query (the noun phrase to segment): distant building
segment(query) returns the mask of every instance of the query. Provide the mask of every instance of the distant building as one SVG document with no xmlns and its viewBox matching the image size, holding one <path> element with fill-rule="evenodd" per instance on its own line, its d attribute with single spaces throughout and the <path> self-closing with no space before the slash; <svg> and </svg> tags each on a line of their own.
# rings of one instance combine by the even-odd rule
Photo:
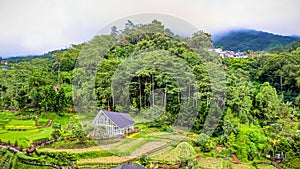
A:
<svg viewBox="0 0 300 169">
<path fill-rule="evenodd" d="M 243 55 L 245 54 L 241 52 L 234 53 L 236 52 L 230 51 L 222 51 L 222 49 L 220 48 L 216 48 L 218 49 L 214 49 L 213 51 L 218 54 L 223 58 L 248 58 L 248 57 L 247 55 Z"/>
<path fill-rule="evenodd" d="M 1 60 L 0 64 L 1 66 L 2 64 L 2 68 L 0 65 L 1 68 L 1 70 L 8 70 L 8 60 Z"/>
<path fill-rule="evenodd" d="M 3 65 L 8 65 L 8 60 L 1 60 L 0 64 Z"/>
<path fill-rule="evenodd" d="M 3 66 L 2 69 L 2 70 L 6 70 L 4 71 L 8 70 L 8 67 L 7 66 Z"/>
<path fill-rule="evenodd" d="M 286 154 L 282 152 L 278 153 L 276 153 L 275 156 L 276 161 L 277 160 L 281 160 L 286 158 Z"/>
</svg>

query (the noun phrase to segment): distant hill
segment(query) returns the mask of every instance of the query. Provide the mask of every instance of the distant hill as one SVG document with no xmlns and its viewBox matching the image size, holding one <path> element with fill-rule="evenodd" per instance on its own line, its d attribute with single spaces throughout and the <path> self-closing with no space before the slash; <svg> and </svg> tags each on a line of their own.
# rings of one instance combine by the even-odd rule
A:
<svg viewBox="0 0 300 169">
<path fill-rule="evenodd" d="M 266 50 L 270 51 L 274 49 L 275 48 L 280 48 L 295 41 L 300 39 L 300 37 L 298 36 L 287 36 L 277 35 L 270 33 L 260 31 L 252 30 L 233 30 L 235 31 L 230 31 L 225 33 L 219 34 L 213 36 L 213 43 L 215 47 L 218 46 L 222 46 L 224 50 L 241 51 L 249 51 L 247 50 L 258 51 Z"/>
<path fill-rule="evenodd" d="M 29 61 L 29 62 L 34 59 L 39 58 L 45 58 L 52 59 L 52 55 L 56 53 L 61 52 L 66 50 L 68 49 L 59 49 L 61 50 L 57 50 L 51 51 L 47 53 L 40 55 L 36 55 L 20 56 L 14 56 L 3 58 L 4 59 L 8 60 L 10 64 L 11 63 L 16 63 L 20 62 Z"/>
</svg>

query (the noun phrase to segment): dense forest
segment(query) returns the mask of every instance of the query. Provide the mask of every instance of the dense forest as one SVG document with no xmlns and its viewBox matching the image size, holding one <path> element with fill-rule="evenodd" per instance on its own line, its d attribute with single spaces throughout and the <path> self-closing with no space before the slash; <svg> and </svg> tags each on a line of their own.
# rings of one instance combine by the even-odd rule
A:
<svg viewBox="0 0 300 169">
<path fill-rule="evenodd" d="M 246 59 L 232 58 L 223 59 L 209 50 L 212 46 L 211 35 L 202 31 L 195 32 L 192 37 L 181 37 L 173 33 L 160 22 L 155 20 L 150 23 L 140 25 L 127 21 L 124 31 L 112 26 L 111 34 L 95 36 L 91 41 L 77 45 L 72 45 L 69 49 L 50 52 L 51 57 L 20 60 L 10 63 L 8 70 L 0 70 L 0 108 L 4 110 L 24 111 L 31 110 L 42 112 L 56 112 L 60 114 L 67 111 L 71 105 L 75 105 L 77 112 L 88 113 L 95 109 L 89 101 L 94 95 L 85 91 L 95 91 L 97 110 L 109 108 L 113 111 L 128 112 L 134 115 L 140 115 L 146 118 L 151 118 L 158 114 L 153 120 L 156 126 L 178 124 L 189 128 L 200 135 L 195 144 L 199 145 L 202 150 L 210 149 L 213 143 L 226 146 L 242 160 L 251 160 L 259 158 L 264 155 L 284 152 L 287 156 L 285 165 L 291 168 L 296 168 L 300 166 L 300 135 L 295 132 L 299 129 L 300 108 L 300 43 L 291 44 L 289 50 L 258 54 Z M 95 74 L 95 83 L 83 78 L 83 74 Z M 73 89 L 74 85 L 78 88 L 74 93 Z"/>
</svg>

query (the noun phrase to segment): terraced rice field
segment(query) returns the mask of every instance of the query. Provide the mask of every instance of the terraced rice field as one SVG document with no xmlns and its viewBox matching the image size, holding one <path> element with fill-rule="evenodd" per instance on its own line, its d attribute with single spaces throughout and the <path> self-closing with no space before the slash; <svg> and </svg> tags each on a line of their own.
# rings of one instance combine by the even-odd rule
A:
<svg viewBox="0 0 300 169">
<path fill-rule="evenodd" d="M 13 158 L 13 154 L 9 152 L 4 150 L 1 148 L 0 151 L 0 168 L 3 169 L 7 169 L 11 168 L 12 158 Z"/>
<path fill-rule="evenodd" d="M 21 146 L 26 147 L 30 145 L 30 143 L 40 139 L 47 139 L 51 137 L 51 133 L 53 129 L 51 127 L 39 129 L 37 129 L 35 122 L 35 120 L 21 120 L 16 117 L 15 113 L 5 111 L 1 111 L 0 114 L 0 137 L 2 142 L 9 142 L 13 143 L 17 140 L 20 147 Z M 57 122 L 65 121 L 69 120 L 69 117 L 59 117 L 54 113 L 46 113 L 39 119 L 40 120 L 42 125 L 45 121 L 49 121 L 50 119 L 54 119 L 54 117 Z"/>
<path fill-rule="evenodd" d="M 115 156 L 112 156 L 108 157 L 95 158 L 91 159 L 82 159 L 78 161 L 79 166 L 80 165 L 85 164 L 95 164 L 100 163 L 104 164 L 117 163 L 122 163 L 127 161 L 133 159 L 133 157 L 123 157 Z"/>
<path fill-rule="evenodd" d="M 154 142 L 149 142 L 144 145 L 136 150 L 132 153 L 131 152 L 131 156 L 138 157 L 136 156 L 141 156 L 141 155 L 149 152 L 163 146 L 167 144 L 166 142 L 158 141 L 152 141 Z"/>
<path fill-rule="evenodd" d="M 3 142 L 8 142 L 9 140 L 12 144 L 13 143 L 17 140 L 19 144 L 20 145 L 24 145 L 22 146 L 26 147 L 29 145 L 30 141 L 35 141 L 31 139 L 33 139 L 37 140 L 38 139 L 44 138 L 48 138 L 51 136 L 52 128 L 46 128 L 42 129 L 36 129 L 25 131 L 17 131 L 11 132 L 7 131 L 3 131 L 0 133 L 0 137 Z"/>
<path fill-rule="evenodd" d="M 234 169 L 250 169 L 251 168 L 250 165 L 246 164 L 237 164 L 231 163 L 231 168 Z"/>
<path fill-rule="evenodd" d="M 115 144 L 117 145 L 110 147 L 113 149 L 121 150 L 123 149 L 127 149 L 128 147 L 132 147 L 131 146 L 136 144 L 142 141 L 143 140 L 144 140 L 143 138 L 140 138 L 136 139 L 127 139 L 121 142 L 123 143 L 119 144 Z"/>
<path fill-rule="evenodd" d="M 234 169 L 251 169 L 251 164 L 237 164 L 231 163 L 231 168 Z M 261 169 L 277 169 L 273 166 L 268 164 L 260 164 L 256 166 L 258 167 L 256 168 Z"/>
<path fill-rule="evenodd" d="M 216 158 L 208 157 L 206 158 L 202 158 L 198 160 L 198 166 L 199 166 L 204 169 L 222 169 L 222 163 L 223 159 L 219 158 Z M 240 167 L 239 169 L 241 169 Z"/>
<path fill-rule="evenodd" d="M 99 146 L 94 146 L 96 147 L 92 147 L 83 149 L 58 149 L 48 148 L 44 148 L 40 149 L 41 151 L 56 152 L 67 152 L 78 153 L 92 151 L 104 150 L 103 148 Z"/>
<path fill-rule="evenodd" d="M 41 148 L 40 150 L 44 151 L 55 152 L 67 152 L 78 153 L 92 151 L 106 150 L 110 150 L 113 148 L 111 147 L 116 147 L 120 145 L 121 144 L 123 143 L 121 142 L 116 142 L 118 143 L 114 143 L 105 145 L 95 146 L 87 148 L 81 149 L 83 148 L 73 149 L 64 149 L 48 148 Z"/>
<path fill-rule="evenodd" d="M 181 160 L 177 158 L 179 157 L 176 156 L 175 149 L 175 148 L 170 146 L 156 153 L 151 156 L 150 157 L 155 160 L 161 160 L 169 162 L 175 162 Z"/>
<path fill-rule="evenodd" d="M 271 165 L 264 164 L 262 165 L 257 165 L 258 169 L 277 169 L 275 167 Z"/>
</svg>

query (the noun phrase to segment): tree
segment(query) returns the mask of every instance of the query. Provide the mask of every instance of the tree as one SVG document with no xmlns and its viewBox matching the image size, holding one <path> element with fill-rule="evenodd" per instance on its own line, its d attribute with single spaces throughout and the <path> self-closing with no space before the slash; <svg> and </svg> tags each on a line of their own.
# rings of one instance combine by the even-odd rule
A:
<svg viewBox="0 0 300 169">
<path fill-rule="evenodd" d="M 278 96 L 275 88 L 274 88 L 267 82 L 261 86 L 258 94 L 256 95 L 255 100 L 255 106 L 254 115 L 258 118 L 265 121 L 270 121 L 274 120 L 279 117 L 280 113 L 280 109 L 281 101 Z"/>
<path fill-rule="evenodd" d="M 241 159 L 245 160 L 249 160 L 251 161 L 256 158 L 260 158 L 261 154 L 262 153 L 267 142 L 267 140 L 266 136 L 264 136 L 262 129 L 256 126 L 252 125 L 240 125 L 239 133 L 237 135 L 235 139 L 235 142 L 233 142 L 234 137 L 232 136 L 231 141 L 227 143 L 234 151 L 235 148 L 237 156 Z"/>
<path fill-rule="evenodd" d="M 82 143 L 86 141 L 87 139 L 87 134 L 83 128 L 81 127 L 77 127 L 72 129 L 72 133 L 74 133 L 75 137 L 78 139 L 79 143 Z"/>
<path fill-rule="evenodd" d="M 62 131 L 61 124 L 53 124 L 52 129 L 53 127 L 53 130 L 51 134 L 52 138 L 55 140 L 59 140 L 62 134 Z"/>
<path fill-rule="evenodd" d="M 112 26 L 111 29 L 111 35 L 117 40 L 118 37 L 117 37 L 119 33 L 116 26 Z"/>
<path fill-rule="evenodd" d="M 211 145 L 211 140 L 207 134 L 203 133 L 201 133 L 195 141 L 196 145 L 200 147 L 202 151 L 208 151 L 212 148 Z"/>
<path fill-rule="evenodd" d="M 269 82 L 271 86 L 275 87 L 279 94 L 284 94 L 284 100 L 294 103 L 296 98 L 299 93 L 299 88 L 296 84 L 297 78 L 297 73 L 299 70 L 300 60 L 299 49 L 294 51 L 290 52 L 284 52 L 277 54 L 270 54 L 262 55 L 254 59 L 253 65 L 254 67 L 253 71 L 258 79 L 262 82 Z"/>
<path fill-rule="evenodd" d="M 236 138 L 234 133 L 231 133 L 228 138 L 228 140 L 225 144 L 227 148 L 228 146 L 229 151 L 232 153 L 236 153 L 236 146 L 237 148 Z"/>
</svg>

